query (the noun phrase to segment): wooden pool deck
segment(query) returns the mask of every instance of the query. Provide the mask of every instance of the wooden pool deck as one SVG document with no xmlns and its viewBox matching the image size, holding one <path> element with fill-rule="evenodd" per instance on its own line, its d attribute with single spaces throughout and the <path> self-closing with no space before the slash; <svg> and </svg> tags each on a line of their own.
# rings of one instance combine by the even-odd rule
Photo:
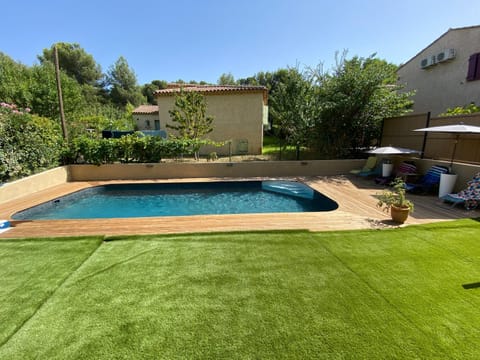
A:
<svg viewBox="0 0 480 360">
<path fill-rule="evenodd" d="M 121 235 L 160 234 L 262 230 L 302 229 L 313 231 L 323 231 L 380 228 L 397 226 L 389 220 L 390 216 L 376 206 L 377 201 L 376 196 L 384 187 L 374 184 L 374 180 L 348 176 L 333 176 L 329 177 L 309 177 L 293 178 L 307 184 L 339 203 L 339 209 L 328 212 L 257 214 L 223 215 L 210 215 L 113 219 L 12 221 L 12 227 L 7 231 L 0 234 L 0 239 L 36 237 L 56 237 L 90 235 L 114 236 Z M 415 212 L 411 214 L 405 225 L 417 224 L 458 219 L 479 217 L 480 210 L 467 211 L 461 205 L 453 208 L 435 196 L 408 195 L 415 205 Z M 102 184 L 119 183 L 121 181 L 103 181 L 101 182 L 71 182 L 42 191 L 1 205 L 0 218 L 7 219 L 15 212 L 78 190 Z M 140 182 L 218 181 L 220 179 L 173 179 L 171 180 L 145 181 Z"/>
</svg>

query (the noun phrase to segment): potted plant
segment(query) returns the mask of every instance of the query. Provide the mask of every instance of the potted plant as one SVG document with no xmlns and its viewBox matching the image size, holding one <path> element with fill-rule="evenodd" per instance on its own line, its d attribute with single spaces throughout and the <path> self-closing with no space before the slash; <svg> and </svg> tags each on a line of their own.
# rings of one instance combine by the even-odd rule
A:
<svg viewBox="0 0 480 360">
<path fill-rule="evenodd" d="M 385 211 L 389 210 L 393 221 L 400 223 L 404 223 L 408 217 L 408 216 L 414 209 L 414 204 L 410 201 L 406 199 L 405 183 L 401 178 L 397 178 L 390 184 L 393 188 L 393 190 L 385 190 L 378 196 L 378 200 L 377 207 L 383 207 Z"/>
</svg>

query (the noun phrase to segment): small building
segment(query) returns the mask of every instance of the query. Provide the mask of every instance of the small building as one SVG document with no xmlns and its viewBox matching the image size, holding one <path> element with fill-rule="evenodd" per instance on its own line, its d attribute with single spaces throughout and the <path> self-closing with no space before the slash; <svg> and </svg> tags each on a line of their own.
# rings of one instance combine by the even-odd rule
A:
<svg viewBox="0 0 480 360">
<path fill-rule="evenodd" d="M 400 66 L 397 72 L 400 84 L 404 85 L 406 91 L 415 90 L 413 113 L 422 113 L 431 112 L 434 117 L 450 108 L 472 104 L 480 105 L 480 26 L 472 26 L 470 27 L 454 28 L 450 29 L 404 64 Z"/>
<path fill-rule="evenodd" d="M 136 126 L 138 131 L 147 130 L 160 130 L 160 122 L 158 114 L 159 114 L 158 105 L 140 105 L 139 107 L 135 108 L 132 112 L 133 119 L 135 120 Z"/>
<path fill-rule="evenodd" d="M 206 147 L 199 150 L 203 155 L 214 151 L 218 154 L 227 155 L 231 152 L 233 156 L 243 154 L 256 155 L 262 153 L 263 139 L 263 128 L 268 125 L 268 92 L 266 87 L 260 86 L 222 86 L 181 84 L 171 84 L 165 89 L 155 91 L 155 95 L 158 105 L 158 117 L 161 130 L 168 132 L 174 131 L 166 126 L 172 123 L 169 111 L 174 108 L 175 96 L 183 87 L 183 91 L 195 91 L 205 96 L 207 107 L 207 115 L 214 117 L 213 124 L 213 130 L 207 137 L 212 140 L 220 142 L 231 141 L 222 147 Z"/>
</svg>

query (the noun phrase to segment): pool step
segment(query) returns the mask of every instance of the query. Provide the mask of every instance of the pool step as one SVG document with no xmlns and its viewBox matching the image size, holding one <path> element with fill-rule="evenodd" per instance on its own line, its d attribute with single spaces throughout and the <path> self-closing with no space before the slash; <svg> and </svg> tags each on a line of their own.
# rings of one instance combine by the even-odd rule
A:
<svg viewBox="0 0 480 360">
<path fill-rule="evenodd" d="M 271 180 L 267 181 L 262 181 L 262 190 L 293 196 L 309 199 L 314 199 L 314 190 L 304 184 L 298 182 L 292 181 L 284 181 Z"/>
</svg>

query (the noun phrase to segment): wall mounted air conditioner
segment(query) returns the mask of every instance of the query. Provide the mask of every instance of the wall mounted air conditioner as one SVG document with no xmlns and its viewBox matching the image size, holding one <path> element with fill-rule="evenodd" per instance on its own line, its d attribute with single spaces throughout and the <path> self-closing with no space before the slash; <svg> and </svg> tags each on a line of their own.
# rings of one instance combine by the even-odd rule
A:
<svg viewBox="0 0 480 360">
<path fill-rule="evenodd" d="M 424 69 L 432 66 L 437 64 L 436 57 L 435 55 L 431 56 L 430 56 L 421 60 L 420 65 L 421 68 Z"/>
<path fill-rule="evenodd" d="M 423 58 L 425 59 L 422 59 L 420 63 L 420 67 L 423 69 L 428 67 L 429 65 L 429 63 L 428 58 Z"/>
<path fill-rule="evenodd" d="M 455 50 L 456 49 L 444 49 L 436 55 L 436 58 L 437 62 L 442 62 L 455 58 L 456 55 Z"/>
</svg>

